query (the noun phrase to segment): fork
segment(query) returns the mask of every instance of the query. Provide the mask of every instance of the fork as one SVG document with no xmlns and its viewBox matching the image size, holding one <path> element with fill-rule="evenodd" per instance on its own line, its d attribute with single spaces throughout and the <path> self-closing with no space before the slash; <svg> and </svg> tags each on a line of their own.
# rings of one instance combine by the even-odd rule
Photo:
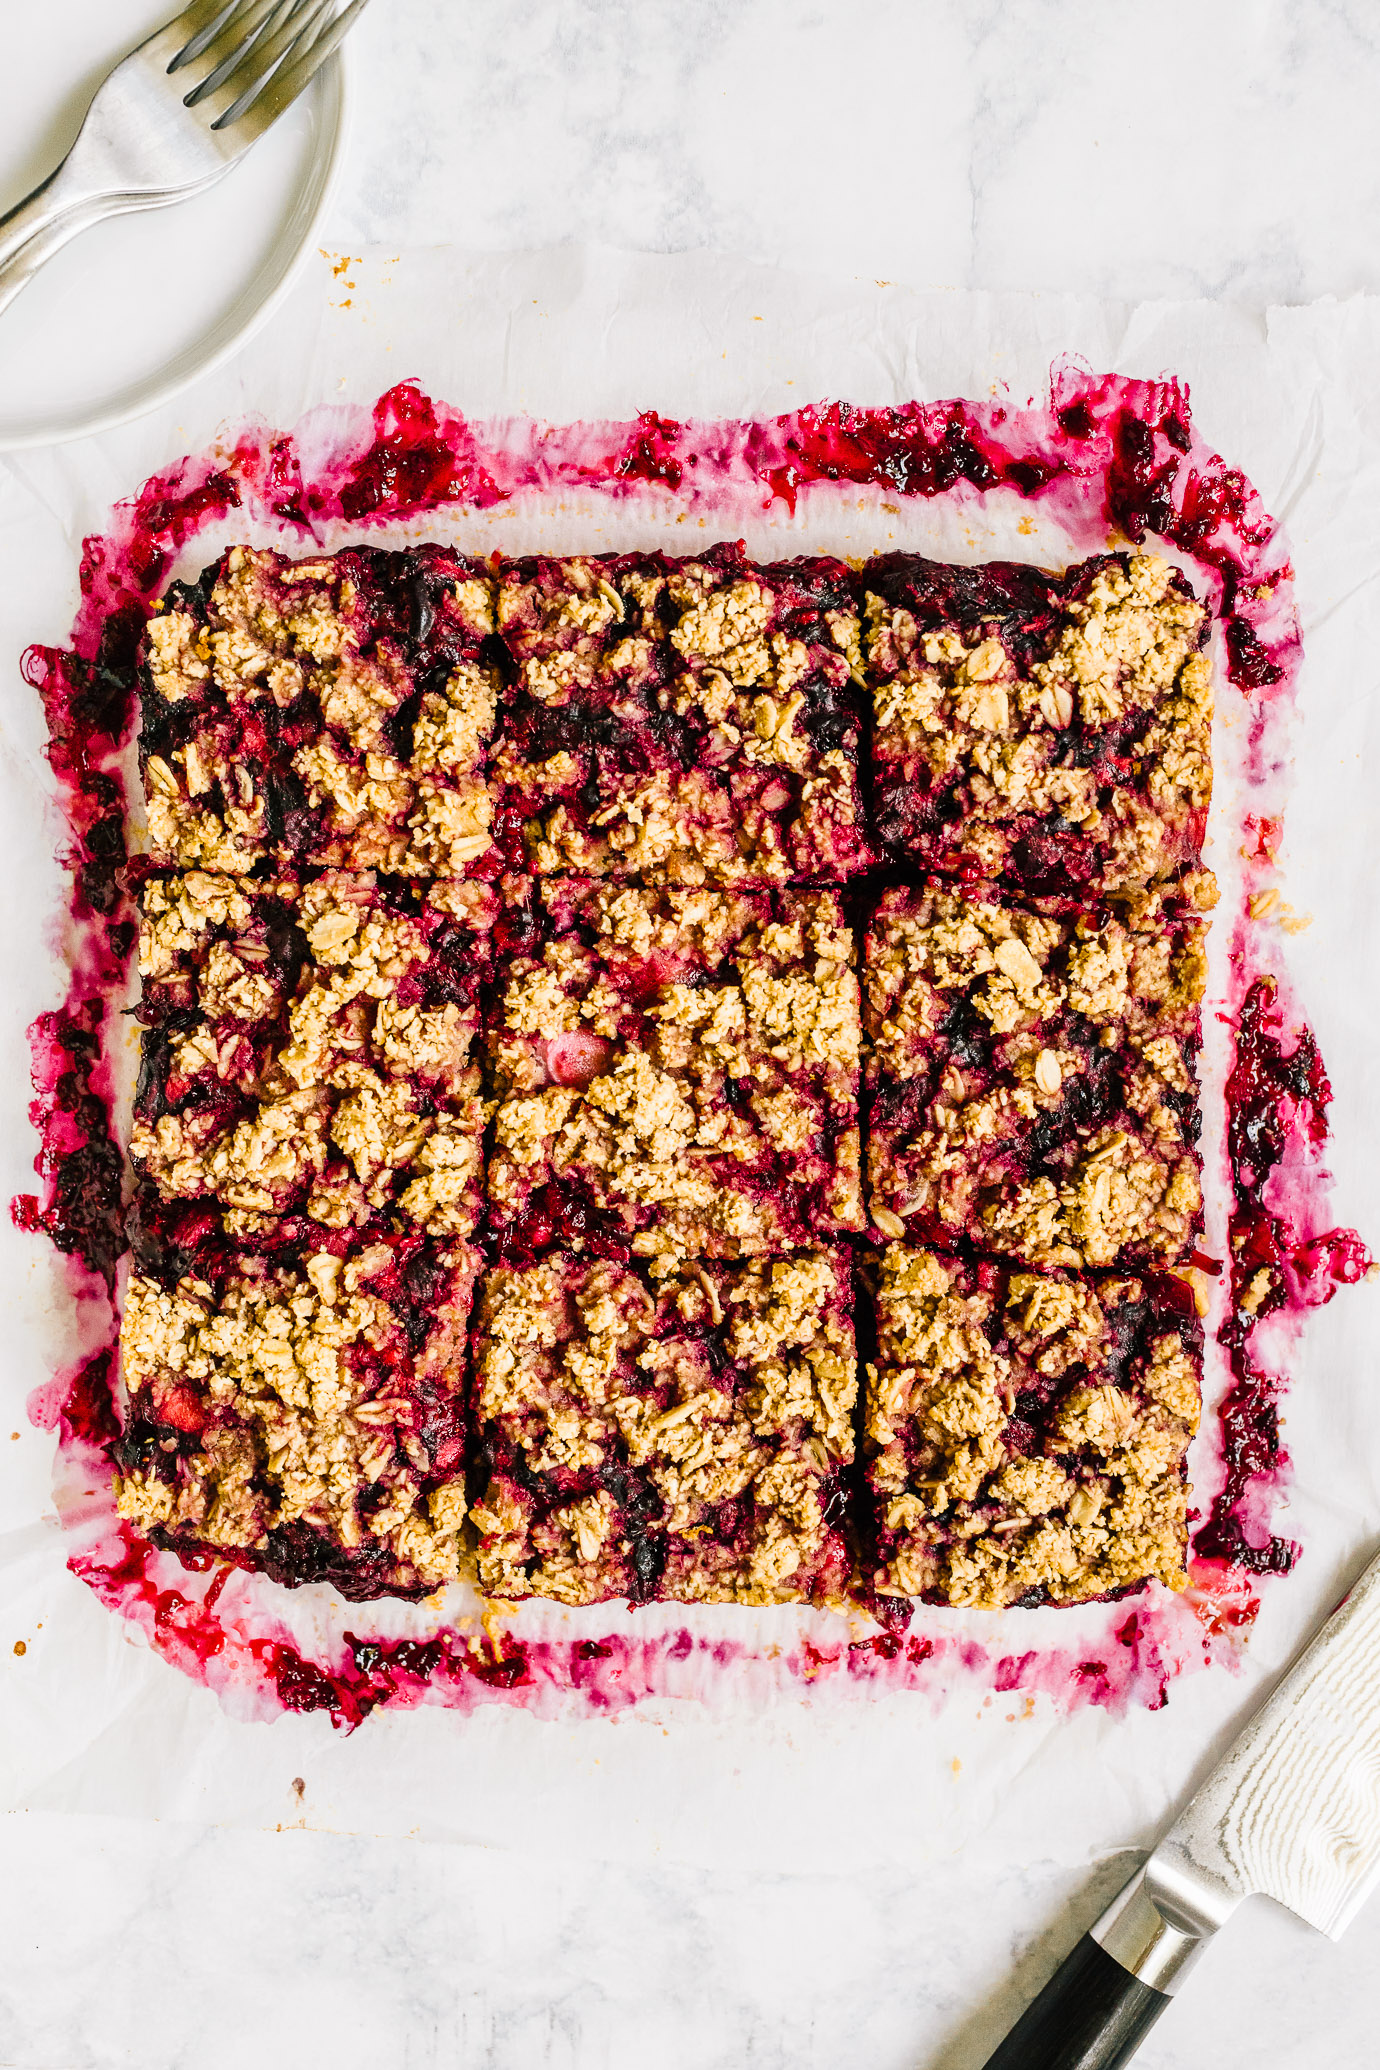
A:
<svg viewBox="0 0 1380 2070">
<path fill-rule="evenodd" d="M 335 0 L 191 0 L 191 4 L 121 61 L 99 86 L 68 156 L 29 196 L 0 218 L 0 312 L 6 308 L 50 257 L 88 227 L 110 216 L 167 205 L 203 191 L 222 177 L 300 94 L 361 13 L 368 0 L 352 0 L 338 13 Z"/>
</svg>

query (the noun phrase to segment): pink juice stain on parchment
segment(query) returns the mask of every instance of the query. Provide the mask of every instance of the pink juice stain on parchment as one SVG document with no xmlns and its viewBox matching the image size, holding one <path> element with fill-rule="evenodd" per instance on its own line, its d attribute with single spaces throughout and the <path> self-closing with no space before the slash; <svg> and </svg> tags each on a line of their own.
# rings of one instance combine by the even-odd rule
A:
<svg viewBox="0 0 1380 2070">
<path fill-rule="evenodd" d="M 1301 651 L 1288 549 L 1254 488 L 1195 432 L 1183 384 L 1097 375 L 1064 360 L 1042 404 L 944 402 L 875 409 L 827 403 L 761 422 L 679 422 L 649 411 L 630 424 L 507 423 L 496 437 L 404 382 L 367 412 L 327 405 L 294 435 L 258 425 L 151 478 L 83 548 L 81 605 L 67 649 L 29 649 L 23 671 L 45 704 L 52 766 L 69 826 L 68 997 L 31 1029 L 40 1194 L 18 1196 L 11 1215 L 63 1251 L 75 1301 L 101 1324 L 89 1349 L 30 1398 L 32 1419 L 59 1432 L 58 1504 L 73 1535 L 69 1567 L 172 1664 L 259 1717 L 321 1709 L 349 1729 L 381 1705 L 513 1703 L 538 1713 L 620 1711 L 649 1698 L 832 1689 L 945 1693 L 962 1683 L 1061 1706 L 1161 1707 L 1175 1675 L 1226 1658 L 1257 1612 L 1260 1576 L 1288 1572 L 1299 1550 L 1270 1524 L 1288 1469 L 1277 1413 L 1289 1374 L 1252 1348 L 1261 1321 L 1288 1348 L 1308 1311 L 1366 1272 L 1371 1257 L 1357 1233 L 1328 1226 L 1325 1151 L 1331 1090 L 1314 1040 L 1280 972 L 1260 904 L 1282 833 L 1274 792 Z M 117 1437 L 115 1272 L 123 1247 L 124 1166 L 112 1127 L 111 1013 L 127 982 L 136 930 L 122 875 L 127 800 L 120 765 L 136 721 L 135 659 L 142 628 L 179 552 L 233 511 L 314 544 L 331 524 L 356 528 L 575 489 L 692 512 L 731 538 L 751 512 L 797 504 L 840 483 L 979 509 L 985 495 L 1016 495 L 1052 513 L 1082 552 L 1158 536 L 1194 564 L 1220 629 L 1226 677 L 1246 703 L 1246 785 L 1266 802 L 1237 828 L 1246 865 L 1242 910 L 1218 919 L 1232 929 L 1230 1019 L 1236 1053 L 1227 1088 L 1228 1259 L 1197 1262 L 1228 1277 L 1230 1315 L 1218 1332 L 1232 1378 L 1216 1414 L 1216 1486 L 1199 1497 L 1189 1589 L 1107 1603 L 1097 1643 L 1045 1639 L 1018 1654 L 980 1643 L 920 1605 L 901 1630 L 808 1610 L 784 1645 L 651 1629 L 645 1616 L 593 1637 L 523 1638 L 492 1616 L 411 1638 L 347 1631 L 329 1659 L 311 1659 L 284 1620 L 281 1590 L 221 1559 L 186 1563 L 140 1539 L 114 1512 L 110 1450 Z"/>
</svg>

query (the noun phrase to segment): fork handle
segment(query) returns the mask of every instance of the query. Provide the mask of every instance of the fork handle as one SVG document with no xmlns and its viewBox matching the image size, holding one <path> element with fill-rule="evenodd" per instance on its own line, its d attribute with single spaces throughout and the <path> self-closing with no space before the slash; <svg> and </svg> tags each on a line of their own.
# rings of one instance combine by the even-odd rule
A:
<svg viewBox="0 0 1380 2070">
<path fill-rule="evenodd" d="M 70 153 L 29 195 L 0 217 L 0 315 L 48 260 L 81 233 L 106 218 L 175 203 L 192 191 L 185 185 L 164 192 L 151 187 L 123 187 L 114 179 L 102 177 L 99 136 L 90 138 L 86 125 Z M 78 154 L 86 163 L 78 168 Z"/>
<path fill-rule="evenodd" d="M 0 311 L 7 307 L 45 262 L 67 243 L 109 211 L 108 198 L 77 192 L 64 178 L 66 160 L 31 193 L 0 218 Z"/>
</svg>

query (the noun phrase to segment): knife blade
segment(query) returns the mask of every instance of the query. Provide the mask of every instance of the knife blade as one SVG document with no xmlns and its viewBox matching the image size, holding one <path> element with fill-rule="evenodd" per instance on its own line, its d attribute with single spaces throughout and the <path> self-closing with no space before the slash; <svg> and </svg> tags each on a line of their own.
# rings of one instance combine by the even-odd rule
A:
<svg viewBox="0 0 1380 2070">
<path fill-rule="evenodd" d="M 1380 1556 L 1371 1564 L 1261 1706 L 1168 1832 L 988 2060 L 987 2070 L 1118 2070 L 1133 2054 L 1209 1941 L 1249 1895 L 1266 1894 L 1333 1939 L 1340 1936 L 1380 1880 Z"/>
</svg>

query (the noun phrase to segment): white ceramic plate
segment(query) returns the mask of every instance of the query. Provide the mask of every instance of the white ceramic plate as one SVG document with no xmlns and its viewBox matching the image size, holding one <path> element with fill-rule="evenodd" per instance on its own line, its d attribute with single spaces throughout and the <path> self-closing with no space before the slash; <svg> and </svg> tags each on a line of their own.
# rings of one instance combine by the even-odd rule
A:
<svg viewBox="0 0 1380 2070">
<path fill-rule="evenodd" d="M 98 225 L 61 252 L 0 318 L 0 451 L 50 444 L 101 431 L 150 409 L 229 356 L 280 302 L 319 233 L 341 159 L 346 129 L 348 40 L 300 100 L 215 188 L 191 201 Z M 0 208 L 20 198 L 68 147 L 92 88 L 120 55 L 176 11 L 176 0 L 61 1 L 25 12 L 25 27 L 40 17 L 43 37 L 20 30 L 13 49 L 8 25 L 0 91 Z"/>
</svg>

